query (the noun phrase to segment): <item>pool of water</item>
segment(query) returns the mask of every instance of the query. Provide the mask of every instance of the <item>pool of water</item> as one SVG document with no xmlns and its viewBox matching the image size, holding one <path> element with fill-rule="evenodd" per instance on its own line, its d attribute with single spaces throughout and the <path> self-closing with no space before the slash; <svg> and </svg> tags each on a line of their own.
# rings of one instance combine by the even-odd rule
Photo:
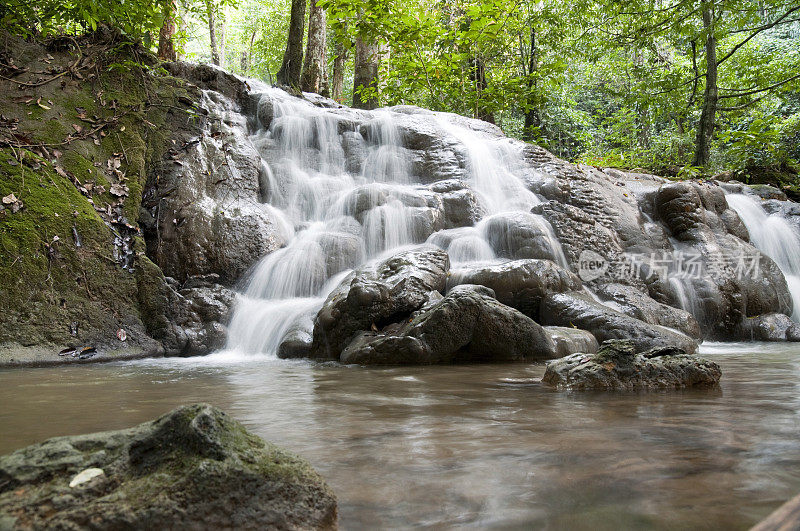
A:
<svg viewBox="0 0 800 531">
<path fill-rule="evenodd" d="M 306 457 L 324 475 L 339 497 L 341 525 L 344 529 L 411 526 L 532 527 L 583 529 L 650 528 L 747 528 L 800 491 L 800 347 L 786 344 L 707 344 L 701 352 L 721 364 L 724 376 L 718 389 L 625 393 L 557 392 L 538 383 L 545 366 L 538 364 L 396 368 L 342 367 L 220 354 L 204 358 L 149 360 L 137 362 L 30 369 L 0 370 L 0 454 L 54 436 L 121 428 L 149 420 L 177 406 L 202 401 L 222 407 L 261 436 Z"/>
</svg>

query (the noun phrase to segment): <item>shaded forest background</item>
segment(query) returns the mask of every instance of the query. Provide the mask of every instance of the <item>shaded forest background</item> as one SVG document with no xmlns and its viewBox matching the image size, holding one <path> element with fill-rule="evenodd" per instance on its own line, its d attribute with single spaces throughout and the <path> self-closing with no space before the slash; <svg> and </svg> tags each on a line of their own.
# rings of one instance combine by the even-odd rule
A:
<svg viewBox="0 0 800 531">
<path fill-rule="evenodd" d="M 164 58 L 213 63 L 241 75 L 327 95 L 341 102 L 365 108 L 409 104 L 481 118 L 498 124 L 507 134 L 538 143 L 563 158 L 592 165 L 636 169 L 679 178 L 727 173 L 746 182 L 768 182 L 798 192 L 796 165 L 800 159 L 800 5 L 795 1 L 715 0 L 533 1 L 511 0 L 192 0 L 132 1 L 44 0 L 34 5 L 12 0 L 0 5 L 0 24 L 9 31 L 38 39 L 97 30 L 99 25 L 112 25 Z"/>
</svg>

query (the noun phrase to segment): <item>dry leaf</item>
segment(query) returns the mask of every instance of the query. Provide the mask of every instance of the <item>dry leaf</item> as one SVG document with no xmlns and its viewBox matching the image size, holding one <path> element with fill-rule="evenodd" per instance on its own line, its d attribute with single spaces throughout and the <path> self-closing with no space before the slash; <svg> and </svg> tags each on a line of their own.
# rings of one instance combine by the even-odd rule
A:
<svg viewBox="0 0 800 531">
<path fill-rule="evenodd" d="M 128 187 L 123 184 L 116 183 L 111 185 L 109 192 L 113 195 L 119 197 L 123 197 L 128 195 Z"/>
</svg>

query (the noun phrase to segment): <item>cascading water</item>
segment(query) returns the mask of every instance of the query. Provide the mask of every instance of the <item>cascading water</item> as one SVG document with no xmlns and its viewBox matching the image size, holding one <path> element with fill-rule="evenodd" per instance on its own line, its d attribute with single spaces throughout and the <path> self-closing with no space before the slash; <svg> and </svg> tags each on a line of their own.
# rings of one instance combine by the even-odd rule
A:
<svg viewBox="0 0 800 531">
<path fill-rule="evenodd" d="M 275 89 L 268 89 L 262 97 L 271 99 L 273 114 L 270 123 L 260 125 L 250 139 L 262 155 L 261 185 L 265 208 L 272 208 L 286 231 L 287 246 L 263 258 L 252 270 L 244 290 L 239 295 L 229 329 L 227 351 L 274 354 L 286 333 L 301 316 L 314 313 L 348 270 L 399 248 L 428 243 L 448 250 L 453 263 L 460 265 L 496 260 L 490 237 L 492 217 L 509 212 L 519 213 L 541 230 L 547 254 L 564 263 L 563 253 L 547 221 L 529 212 L 541 200 L 526 187 L 519 174 L 523 164 L 521 150 L 503 138 L 476 131 L 448 120 L 447 115 L 386 109 L 373 112 L 320 108 Z M 410 120 L 446 140 L 458 154 L 462 179 L 476 197 L 484 219 L 473 226 L 442 227 L 443 202 L 424 182 L 438 182 L 450 177 L 436 175 L 423 181 L 415 172 L 414 154 L 404 145 L 403 120 Z"/>
<path fill-rule="evenodd" d="M 792 226 L 783 218 L 777 215 L 768 215 L 755 198 L 742 194 L 730 194 L 726 196 L 728 203 L 739 215 L 748 230 L 752 244 L 775 262 L 784 274 L 793 300 L 794 310 L 792 317 L 795 321 L 800 321 L 800 237 Z"/>
</svg>

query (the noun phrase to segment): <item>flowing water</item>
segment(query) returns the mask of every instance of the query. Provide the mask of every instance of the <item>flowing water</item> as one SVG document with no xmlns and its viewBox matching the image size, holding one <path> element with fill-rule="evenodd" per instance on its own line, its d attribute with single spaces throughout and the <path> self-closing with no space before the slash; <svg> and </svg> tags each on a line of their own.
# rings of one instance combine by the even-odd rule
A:
<svg viewBox="0 0 800 531">
<path fill-rule="evenodd" d="M 796 321 L 800 321 L 800 238 L 793 227 L 783 218 L 778 215 L 768 215 L 759 203 L 759 199 L 744 194 L 730 194 L 726 196 L 728 203 L 739 215 L 748 230 L 752 243 L 762 252 L 774 260 L 785 276 L 794 305 L 794 311 L 792 318 Z"/>
<path fill-rule="evenodd" d="M 553 391 L 537 383 L 545 368 L 538 364 L 367 369 L 218 354 L 203 358 L 148 360 L 141 362 L 0 371 L 0 454 L 54 436 L 121 428 L 154 418 L 176 406 L 203 400 L 223 408 L 259 435 L 303 455 L 323 474 L 338 496 L 342 528 L 447 527 L 585 529 L 649 528 L 656 529 L 747 528 L 800 491 L 800 359 L 796 347 L 786 344 L 710 344 L 701 351 L 722 365 L 723 377 L 719 389 L 637 393 L 573 393 Z"/>
<path fill-rule="evenodd" d="M 448 251 L 453 263 L 463 266 L 497 258 L 489 242 L 497 216 L 512 211 L 541 234 L 545 254 L 566 266 L 564 254 L 547 221 L 529 210 L 541 200 L 525 186 L 522 175 L 527 171 L 519 145 L 490 133 L 475 131 L 457 121 L 456 116 L 398 109 L 371 111 L 335 110 L 317 107 L 275 89 L 266 89 L 263 98 L 270 99 L 273 118 L 267 123 L 259 123 L 250 139 L 262 155 L 262 188 L 268 207 L 279 221 L 289 245 L 263 258 L 251 271 L 238 298 L 229 330 L 228 352 L 274 355 L 287 331 L 300 317 L 320 308 L 325 297 L 343 277 L 342 273 L 393 251 L 421 244 L 437 245 Z M 457 161 L 485 216 L 476 226 L 437 230 L 437 195 L 414 174 L 413 161 L 399 124 L 410 123 L 416 128 L 421 128 L 455 149 Z"/>
</svg>

